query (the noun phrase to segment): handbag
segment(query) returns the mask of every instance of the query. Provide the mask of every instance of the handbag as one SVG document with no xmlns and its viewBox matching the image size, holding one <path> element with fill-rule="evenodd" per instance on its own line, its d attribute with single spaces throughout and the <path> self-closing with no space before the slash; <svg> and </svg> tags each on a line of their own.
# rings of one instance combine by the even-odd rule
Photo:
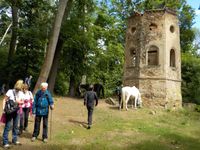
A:
<svg viewBox="0 0 200 150">
<path fill-rule="evenodd" d="M 6 124 L 4 123 L 6 123 L 6 114 L 4 113 L 3 112 L 1 116 L 0 123 Z"/>
<path fill-rule="evenodd" d="M 5 104 L 4 112 L 8 115 L 9 115 L 17 111 L 18 111 L 19 108 L 18 103 L 10 99 L 8 99 Z M 13 92 L 14 98 L 16 99 L 14 91 Z"/>
<path fill-rule="evenodd" d="M 19 109 L 18 104 L 19 103 L 14 102 L 14 101 L 10 99 L 6 101 L 4 110 L 7 115 L 11 114 L 15 112 Z"/>
</svg>

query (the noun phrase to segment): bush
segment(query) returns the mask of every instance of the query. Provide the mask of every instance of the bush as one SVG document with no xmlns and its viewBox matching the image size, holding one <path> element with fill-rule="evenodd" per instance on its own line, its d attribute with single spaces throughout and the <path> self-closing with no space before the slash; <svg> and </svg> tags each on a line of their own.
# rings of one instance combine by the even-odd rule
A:
<svg viewBox="0 0 200 150">
<path fill-rule="evenodd" d="M 63 96 L 67 95 L 68 93 L 68 89 L 69 89 L 68 85 L 69 85 L 66 79 L 66 78 L 63 73 L 59 73 L 57 76 L 57 77 L 54 89 L 55 94 L 57 94 Z"/>
<path fill-rule="evenodd" d="M 196 105 L 195 110 L 195 111 L 200 112 L 200 105 Z"/>
</svg>

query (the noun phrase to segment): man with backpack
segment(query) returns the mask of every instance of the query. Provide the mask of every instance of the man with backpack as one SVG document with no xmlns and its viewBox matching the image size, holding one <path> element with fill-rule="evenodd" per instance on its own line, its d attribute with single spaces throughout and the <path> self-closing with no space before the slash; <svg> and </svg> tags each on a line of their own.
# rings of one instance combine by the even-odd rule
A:
<svg viewBox="0 0 200 150">
<path fill-rule="evenodd" d="M 33 108 L 32 112 L 34 116 L 35 114 L 35 120 L 34 129 L 32 137 L 32 141 L 35 141 L 38 136 L 40 131 L 40 127 L 41 119 L 43 119 L 43 132 L 42 136 L 43 142 L 47 143 L 48 134 L 47 136 L 48 126 L 48 122 L 49 106 L 52 111 L 54 108 L 54 103 L 52 97 L 50 93 L 47 89 L 48 87 L 48 83 L 44 82 L 42 83 L 41 84 L 41 89 L 36 92 L 34 99 Z"/>
</svg>

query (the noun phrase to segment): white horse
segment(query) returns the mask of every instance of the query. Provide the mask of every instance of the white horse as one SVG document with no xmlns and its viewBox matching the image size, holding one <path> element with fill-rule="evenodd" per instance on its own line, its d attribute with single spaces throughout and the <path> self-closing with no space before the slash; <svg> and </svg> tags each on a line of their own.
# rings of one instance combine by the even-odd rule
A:
<svg viewBox="0 0 200 150">
<path fill-rule="evenodd" d="M 137 105 L 137 104 L 141 107 L 142 104 L 141 95 L 139 91 L 135 86 L 131 87 L 125 86 L 127 87 L 123 87 L 122 90 L 122 96 L 121 94 L 122 99 L 120 103 L 119 109 L 121 110 L 122 103 L 122 101 L 124 105 L 125 103 L 125 107 L 127 111 L 128 110 L 127 105 L 129 100 L 131 96 L 135 97 L 135 101 L 134 99 L 135 105 L 134 105 L 136 109 Z M 133 107 L 133 102 L 132 104 L 132 109 Z"/>
</svg>

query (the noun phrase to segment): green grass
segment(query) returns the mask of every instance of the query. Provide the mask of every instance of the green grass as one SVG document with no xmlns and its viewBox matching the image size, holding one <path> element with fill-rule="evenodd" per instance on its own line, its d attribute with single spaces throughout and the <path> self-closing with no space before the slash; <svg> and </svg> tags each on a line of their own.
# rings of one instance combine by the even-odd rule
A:
<svg viewBox="0 0 200 150">
<path fill-rule="evenodd" d="M 137 112 L 133 112 L 133 110 L 129 110 L 129 112 L 120 112 L 116 110 L 115 111 L 109 110 L 99 109 L 94 112 L 95 120 L 95 124 L 91 130 L 83 130 L 78 126 L 73 128 L 74 133 L 67 131 L 64 133 L 57 134 L 57 138 L 66 139 L 62 142 L 70 144 L 73 149 L 82 149 L 87 150 L 91 149 L 100 150 L 111 150 L 124 149 L 131 150 L 135 149 L 142 150 L 167 150 L 171 149 L 192 150 L 200 150 L 200 120 L 199 113 L 194 112 L 185 110 L 170 112 L 164 111 L 160 111 L 154 115 L 150 115 L 147 110 L 144 109 Z M 71 141 L 76 141 L 73 145 Z"/>
<path fill-rule="evenodd" d="M 129 111 L 121 111 L 102 102 L 99 107 L 95 108 L 93 119 L 94 123 L 91 130 L 85 129 L 82 124 L 83 120 L 86 121 L 87 115 L 86 109 L 82 105 L 82 101 L 66 101 L 66 107 L 62 102 L 62 106 L 66 108 L 65 113 L 61 112 L 62 116 L 56 116 L 59 117 L 53 125 L 57 127 L 54 128 L 52 140 L 46 145 L 39 142 L 35 144 L 29 143 L 21 148 L 20 149 L 54 150 L 91 150 L 178 150 L 200 150 L 200 113 L 196 112 L 193 110 L 184 108 L 176 111 L 162 110 L 156 110 L 156 112 L 153 116 L 150 112 L 153 110 L 145 108 L 135 110 L 129 109 Z M 70 121 L 71 118 L 74 121 Z"/>
</svg>

